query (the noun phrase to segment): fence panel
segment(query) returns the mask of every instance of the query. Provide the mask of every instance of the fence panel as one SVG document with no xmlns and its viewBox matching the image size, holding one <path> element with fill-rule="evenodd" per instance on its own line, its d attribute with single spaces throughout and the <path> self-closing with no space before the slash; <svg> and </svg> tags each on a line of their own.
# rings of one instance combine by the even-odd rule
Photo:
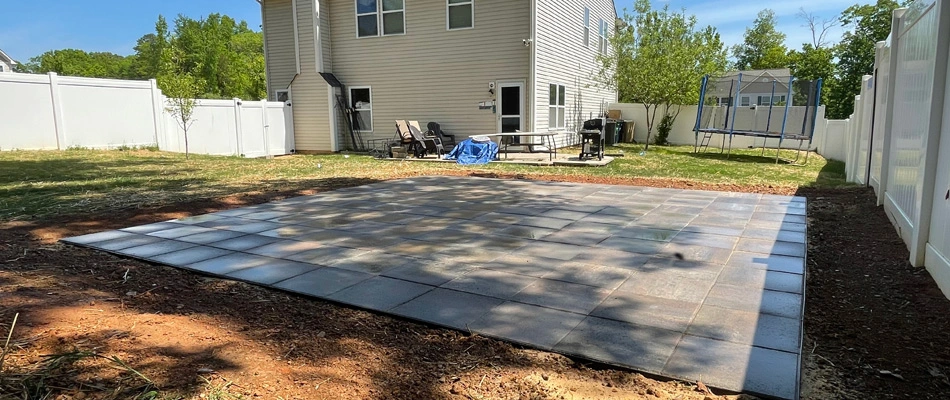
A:
<svg viewBox="0 0 950 400">
<path fill-rule="evenodd" d="M 919 14 L 910 14 L 917 9 L 911 9 L 905 24 L 908 28 L 898 37 L 902 43 L 898 50 L 898 68 L 894 72 L 897 90 L 894 97 L 894 109 L 890 161 L 885 198 L 885 205 L 892 210 L 902 230 L 913 231 L 920 217 L 921 200 L 919 195 L 923 190 L 923 171 L 930 117 L 929 113 L 934 79 L 934 66 L 937 50 L 937 14 L 932 4 L 924 10 L 919 10 Z"/>
<path fill-rule="evenodd" d="M 57 128 L 55 123 L 49 76 L 43 75 L 29 75 L 9 73 L 2 73 L 0 77 L 0 132 L 0 150 L 27 149 L 58 149 Z"/>
<path fill-rule="evenodd" d="M 0 75 L 0 143 L 0 150 L 49 150 L 73 147 L 106 148 L 157 145 L 162 151 L 185 152 L 183 130 L 167 109 L 167 101 L 152 81 L 137 81 L 68 77 L 61 77 L 53 73 L 45 75 L 7 73 Z M 260 156 L 289 154 L 294 148 L 293 117 L 290 106 L 277 102 L 243 102 L 235 100 L 198 100 L 189 132 L 189 150 L 195 154 Z M 270 149 L 264 148 L 265 132 L 269 137 Z M 267 125 L 264 124 L 264 109 L 267 113 Z M 240 118 L 243 110 L 249 115 Z"/>
<path fill-rule="evenodd" d="M 869 181 L 877 194 L 883 189 L 880 186 L 883 160 L 884 142 L 886 135 L 884 128 L 887 118 L 886 113 L 881 111 L 886 110 L 888 101 L 887 94 L 887 83 L 890 78 L 890 61 L 891 49 L 889 43 L 883 43 L 876 51 L 876 71 L 874 82 L 875 103 L 872 114 L 873 123 L 872 121 L 873 132 L 871 144 L 871 160 Z"/>
</svg>

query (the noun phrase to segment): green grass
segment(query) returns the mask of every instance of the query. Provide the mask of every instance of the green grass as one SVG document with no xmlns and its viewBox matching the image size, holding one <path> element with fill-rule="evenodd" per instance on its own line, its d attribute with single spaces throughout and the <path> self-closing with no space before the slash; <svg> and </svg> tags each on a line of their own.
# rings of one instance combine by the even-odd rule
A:
<svg viewBox="0 0 950 400">
<path fill-rule="evenodd" d="M 28 220 L 162 205 L 256 191 L 294 191 L 337 186 L 344 179 L 361 183 L 416 175 L 482 173 L 513 174 L 535 177 L 605 178 L 620 181 L 634 178 L 683 180 L 704 184 L 788 188 L 807 186 L 824 187 L 846 186 L 843 163 L 826 160 L 812 153 L 806 166 L 775 163 L 773 151 L 760 158 L 760 150 L 736 150 L 728 160 L 716 150 L 703 154 L 694 154 L 691 147 L 653 147 L 644 155 L 639 155 L 641 148 L 635 145 L 621 145 L 608 152 L 622 152 L 626 155 L 605 167 L 546 167 L 494 164 L 482 166 L 459 166 L 455 164 L 381 161 L 358 155 L 301 155 L 271 159 L 247 159 L 235 157 L 194 156 L 187 160 L 182 154 L 160 152 L 153 149 L 100 151 L 83 149 L 63 151 L 0 151 L 0 220 Z M 783 151 L 782 158 L 795 158 L 795 152 Z"/>
</svg>

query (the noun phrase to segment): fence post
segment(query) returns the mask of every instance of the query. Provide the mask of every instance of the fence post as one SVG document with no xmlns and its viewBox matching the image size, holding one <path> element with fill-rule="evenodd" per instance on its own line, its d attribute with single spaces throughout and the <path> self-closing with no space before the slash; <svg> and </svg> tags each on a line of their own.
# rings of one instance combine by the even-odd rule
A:
<svg viewBox="0 0 950 400">
<path fill-rule="evenodd" d="M 901 46 L 900 33 L 904 21 L 903 18 L 906 8 L 902 8 L 893 11 L 891 30 L 891 53 L 889 63 L 888 81 L 885 83 L 885 87 L 887 102 L 884 112 L 885 119 L 881 134 L 882 135 L 882 154 L 880 180 L 879 182 L 880 188 L 877 195 L 877 206 L 883 205 L 887 189 L 890 170 L 890 161 L 895 103 L 894 97 L 896 92 L 897 71 L 899 51 Z"/>
<path fill-rule="evenodd" d="M 156 146 L 158 146 L 161 151 L 161 145 L 159 139 L 159 135 L 162 130 L 162 119 L 164 108 L 161 99 L 161 92 L 158 88 L 156 79 L 150 79 L 149 82 L 150 83 L 151 97 L 153 109 L 153 123 L 155 142 Z"/>
<path fill-rule="evenodd" d="M 243 147 L 243 137 L 242 114 L 242 100 L 236 97 L 232 99 L 233 103 L 235 119 L 235 124 L 236 148 L 238 156 L 244 156 Z"/>
<path fill-rule="evenodd" d="M 930 104 L 928 132 L 924 158 L 921 201 L 916 228 L 913 233 L 911 252 L 911 263 L 915 266 L 921 266 L 925 263 L 926 246 L 929 241 L 932 214 L 934 201 L 936 181 L 936 169 L 938 164 L 939 144 L 942 126 L 948 67 L 948 58 L 950 58 L 950 12 L 945 1 L 936 2 L 932 12 L 937 13 L 937 39 L 932 88 L 932 100 Z"/>
<path fill-rule="evenodd" d="M 61 150 L 65 150 L 66 144 L 65 126 L 64 122 L 61 97 L 57 73 L 53 72 L 49 72 L 48 75 L 49 80 L 52 106 L 56 135 L 57 149 Z"/>
<path fill-rule="evenodd" d="M 266 99 L 261 100 L 262 120 L 263 142 L 265 153 L 265 158 L 272 158 L 269 147 L 269 134 L 268 129 L 269 127 L 267 115 L 267 103 Z"/>
</svg>

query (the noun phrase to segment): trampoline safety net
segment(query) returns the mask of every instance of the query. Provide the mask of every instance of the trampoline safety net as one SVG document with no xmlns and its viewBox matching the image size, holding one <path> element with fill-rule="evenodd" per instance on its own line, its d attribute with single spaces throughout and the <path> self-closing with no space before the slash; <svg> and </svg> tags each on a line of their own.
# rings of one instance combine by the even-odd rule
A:
<svg viewBox="0 0 950 400">
<path fill-rule="evenodd" d="M 736 135 L 763 138 L 763 148 L 767 139 L 776 139 L 778 145 L 787 140 L 793 140 L 810 145 L 814 135 L 820 103 L 822 80 L 801 80 L 789 75 L 782 76 L 766 72 L 755 73 L 731 73 L 721 77 L 708 76 L 703 79 L 700 91 L 699 111 L 696 122 L 696 150 L 707 146 L 712 135 L 728 135 L 728 139 L 723 138 L 723 148 L 728 142 L 731 151 L 731 138 Z"/>
</svg>

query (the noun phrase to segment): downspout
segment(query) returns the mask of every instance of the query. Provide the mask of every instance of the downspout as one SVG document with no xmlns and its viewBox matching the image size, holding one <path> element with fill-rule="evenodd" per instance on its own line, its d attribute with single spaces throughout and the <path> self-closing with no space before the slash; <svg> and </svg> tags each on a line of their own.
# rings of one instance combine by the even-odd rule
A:
<svg viewBox="0 0 950 400">
<path fill-rule="evenodd" d="M 538 96 L 537 89 L 537 21 L 538 14 L 537 11 L 537 2 L 540 0 L 531 0 L 530 24 L 529 41 L 529 87 L 527 91 L 532 94 L 528 96 L 527 109 L 527 116 L 530 126 L 526 128 L 529 132 L 533 132 L 537 129 L 536 118 L 536 101 Z"/>
</svg>

